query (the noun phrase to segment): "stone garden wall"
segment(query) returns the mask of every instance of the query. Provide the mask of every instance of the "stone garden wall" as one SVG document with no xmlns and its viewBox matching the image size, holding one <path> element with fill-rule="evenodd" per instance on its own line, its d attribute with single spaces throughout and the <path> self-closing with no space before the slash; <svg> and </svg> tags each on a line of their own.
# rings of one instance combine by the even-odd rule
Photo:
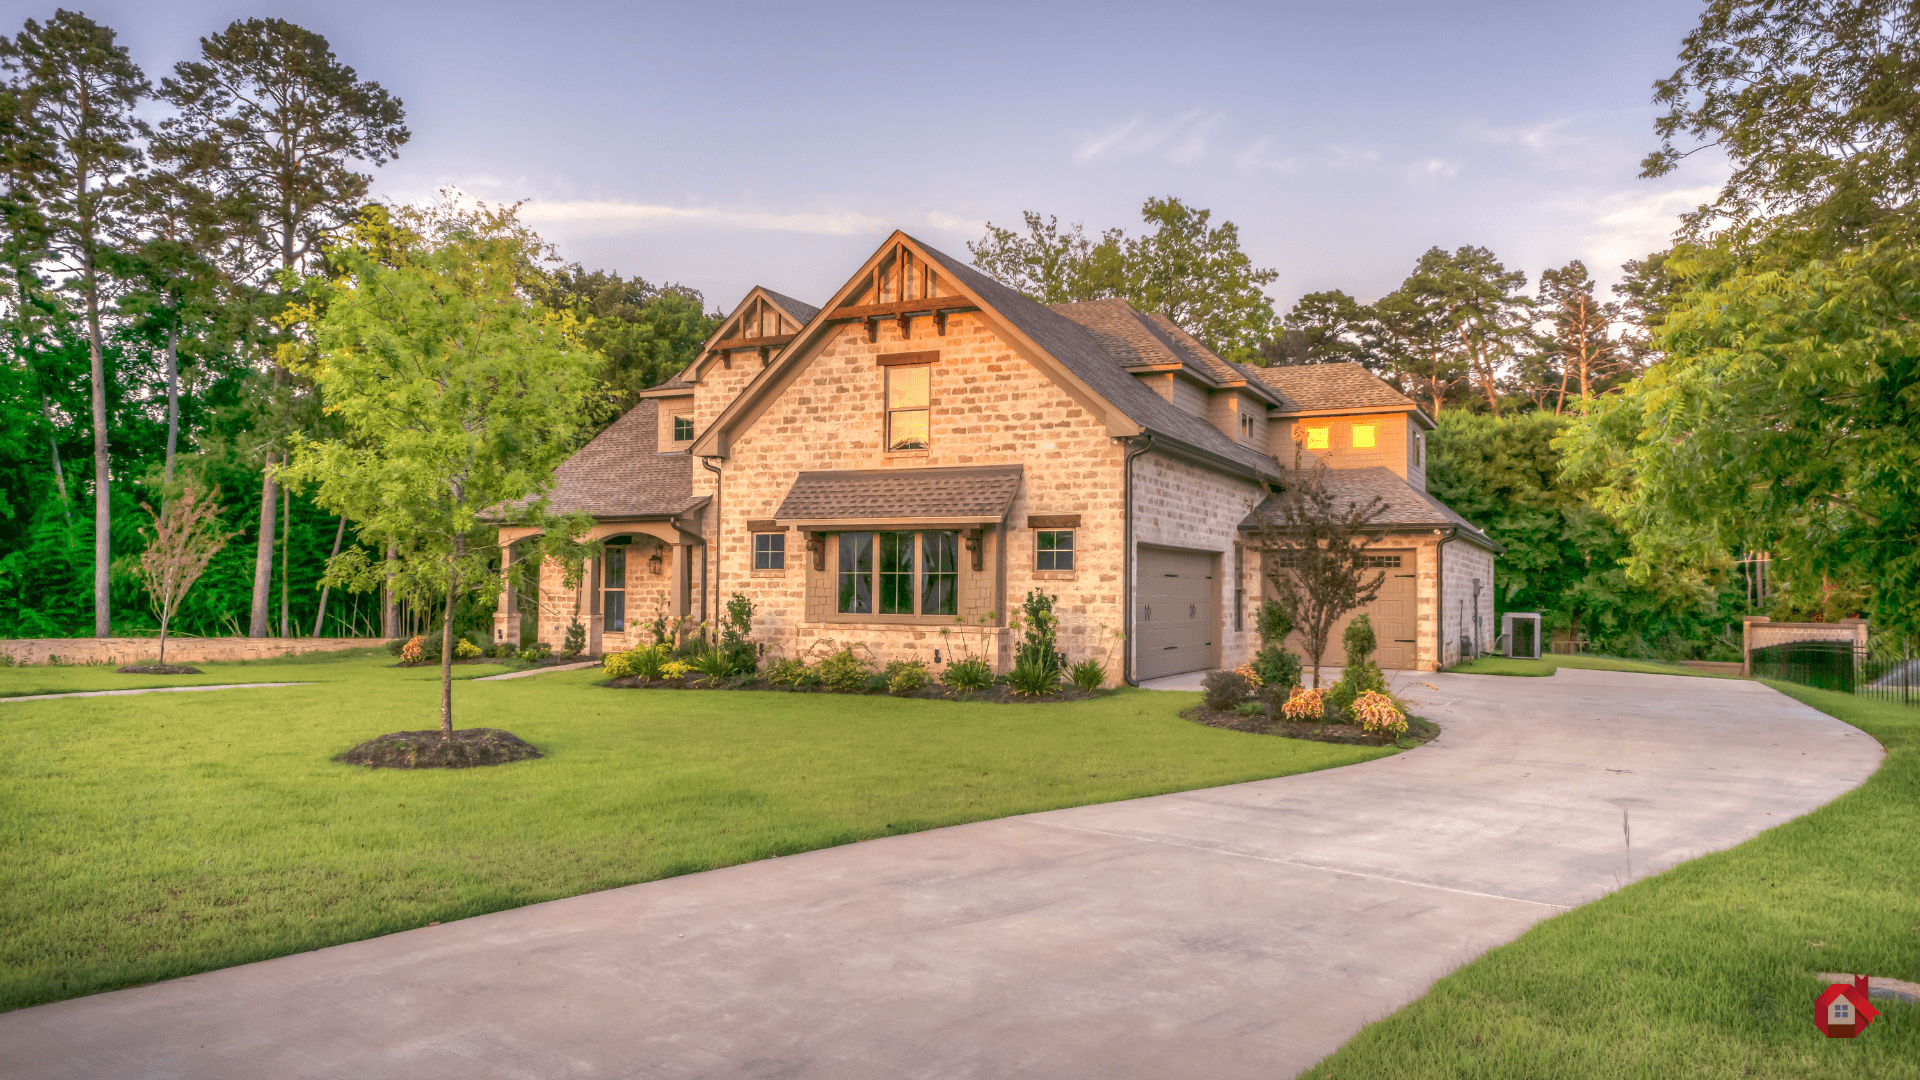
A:
<svg viewBox="0 0 1920 1080">
<path fill-rule="evenodd" d="M 170 636 L 167 643 L 168 663 L 187 663 L 256 660 L 313 652 L 384 646 L 388 638 L 199 638 Z M 0 641 L 0 654 L 9 657 L 16 664 L 42 664 L 52 662 L 72 664 L 100 663 L 118 665 L 156 662 L 158 655 L 158 637 L 19 639 Z"/>
</svg>

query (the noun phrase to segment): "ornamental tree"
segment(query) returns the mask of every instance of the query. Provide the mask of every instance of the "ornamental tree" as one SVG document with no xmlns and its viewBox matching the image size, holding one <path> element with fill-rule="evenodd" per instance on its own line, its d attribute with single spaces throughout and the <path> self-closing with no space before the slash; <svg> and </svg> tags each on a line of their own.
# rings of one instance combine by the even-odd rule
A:
<svg viewBox="0 0 1920 1080">
<path fill-rule="evenodd" d="M 1326 467 L 1319 463 L 1308 469 L 1297 459 L 1280 493 L 1273 496 L 1255 514 L 1254 542 L 1262 552 L 1263 575 L 1280 605 L 1300 631 L 1312 666 L 1315 688 L 1333 627 L 1344 614 L 1374 601 L 1384 580 L 1384 572 L 1369 570 L 1366 559 L 1370 528 L 1387 507 L 1378 494 L 1362 500 L 1338 492 L 1329 487 Z"/>
<path fill-rule="evenodd" d="M 451 664 L 454 652 L 453 616 L 459 597 L 499 583 L 491 563 L 498 524 L 532 525 L 544 530 L 531 566 L 556 557 L 574 584 L 588 547 L 577 542 L 589 523 L 583 516 L 554 516 L 544 502 L 556 468 L 591 432 L 599 357 L 582 345 L 573 314 L 550 310 L 534 298 L 551 250 L 516 219 L 516 207 L 459 211 L 446 205 L 427 210 L 368 208 L 348 242 L 328 252 L 329 277 L 310 283 L 312 302 L 293 311 L 310 325 L 311 353 L 283 349 L 282 360 L 314 380 L 338 429 L 337 437 L 299 440 L 283 478 L 316 487 L 315 502 L 352 520 L 366 547 L 395 553 L 390 561 L 374 561 L 358 546 L 331 560 L 326 581 L 352 588 L 390 587 L 415 597 L 444 596 L 441 659 L 441 731 L 451 736 Z"/>
<path fill-rule="evenodd" d="M 211 560 L 235 533 L 221 530 L 221 505 L 219 488 L 208 490 L 195 478 L 190 477 L 176 496 L 164 502 L 164 509 L 157 513 L 144 501 L 141 506 L 153 519 L 147 547 L 131 570 L 148 592 L 160 624 L 158 664 L 164 665 L 169 624 L 184 599 Z"/>
</svg>

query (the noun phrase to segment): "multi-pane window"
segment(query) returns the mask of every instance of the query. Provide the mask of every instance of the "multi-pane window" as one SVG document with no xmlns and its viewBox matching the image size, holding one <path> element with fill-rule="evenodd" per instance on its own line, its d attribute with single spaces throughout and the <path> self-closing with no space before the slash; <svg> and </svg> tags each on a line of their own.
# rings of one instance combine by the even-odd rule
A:
<svg viewBox="0 0 1920 1080">
<path fill-rule="evenodd" d="M 1074 569 L 1074 530 L 1041 530 L 1036 532 L 1036 556 L 1035 569 L 1041 571 L 1070 571 Z"/>
<path fill-rule="evenodd" d="M 1330 445 L 1330 427 L 1321 426 L 1306 428 L 1306 448 L 1310 450 L 1321 450 L 1328 449 Z"/>
<path fill-rule="evenodd" d="M 924 450 L 928 447 L 930 390 L 930 366 L 921 364 L 886 368 L 886 447 L 889 452 Z"/>
<path fill-rule="evenodd" d="M 848 614 L 917 615 L 956 615 L 958 594 L 959 532 L 945 530 L 924 532 L 851 532 L 838 534 L 837 611 Z"/>
<path fill-rule="evenodd" d="M 783 570 L 784 566 L 786 534 L 782 533 L 757 533 L 753 535 L 754 545 L 754 557 L 753 568 L 757 570 Z"/>
<path fill-rule="evenodd" d="M 1398 555 L 1368 555 L 1363 557 L 1363 565 L 1368 568 L 1400 568 L 1402 564 L 1402 557 Z"/>
<path fill-rule="evenodd" d="M 1357 448 L 1372 448 L 1376 446 L 1376 424 L 1353 424 L 1352 429 L 1352 447 Z"/>
<path fill-rule="evenodd" d="M 603 601 L 604 629 L 611 632 L 624 632 L 624 603 L 627 547 L 621 546 L 610 546 L 605 549 L 603 577 Z"/>
<path fill-rule="evenodd" d="M 673 416 L 673 436 L 675 441 L 687 441 L 694 438 L 694 423 L 690 417 L 682 416 Z"/>
<path fill-rule="evenodd" d="M 1241 438 L 1248 441 L 1253 440 L 1253 419 L 1251 415 L 1243 413 L 1239 417 L 1239 427 Z"/>
</svg>

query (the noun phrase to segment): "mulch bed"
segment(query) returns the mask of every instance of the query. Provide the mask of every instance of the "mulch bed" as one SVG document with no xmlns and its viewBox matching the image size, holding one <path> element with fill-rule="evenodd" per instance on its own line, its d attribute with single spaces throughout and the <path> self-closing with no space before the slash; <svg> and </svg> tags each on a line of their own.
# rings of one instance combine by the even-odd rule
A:
<svg viewBox="0 0 1920 1080">
<path fill-rule="evenodd" d="M 896 696 L 906 699 L 941 700 L 1020 704 L 1038 704 L 1094 700 L 1105 693 L 1088 693 L 1066 684 L 1057 687 L 1052 694 L 1033 697 L 1020 696 L 1003 684 L 995 684 L 982 690 L 962 694 L 939 684 L 931 684 L 910 695 L 890 695 L 884 690 L 837 691 L 814 687 L 791 689 L 758 682 L 738 686 L 725 684 L 716 687 L 704 685 L 704 676 L 691 675 L 673 679 L 657 679 L 642 683 L 637 677 L 629 676 L 607 681 L 604 686 L 619 689 L 678 690 L 734 690 L 805 694 L 849 694 L 855 696 Z"/>
<path fill-rule="evenodd" d="M 155 664 L 153 665 L 128 665 L 117 668 L 115 673 L 141 675 L 198 675 L 204 673 L 199 669 L 188 665 Z"/>
<path fill-rule="evenodd" d="M 500 764 L 543 757 L 533 746 L 505 731 L 487 728 L 456 729 L 450 737 L 443 737 L 440 730 L 394 732 L 365 742 L 336 756 L 336 761 L 382 768 L 408 769 L 427 768 L 466 768 Z"/>
<path fill-rule="evenodd" d="M 1392 745 L 1396 740 L 1369 734 L 1357 725 L 1295 722 L 1277 716 L 1271 722 L 1264 716 L 1246 716 L 1234 711 L 1213 709 L 1202 703 L 1180 713 L 1183 718 L 1210 727 L 1329 743 L 1372 746 Z M 1422 718 L 1410 716 L 1406 738 L 1416 743 L 1426 743 L 1439 735 L 1440 727 Z"/>
</svg>

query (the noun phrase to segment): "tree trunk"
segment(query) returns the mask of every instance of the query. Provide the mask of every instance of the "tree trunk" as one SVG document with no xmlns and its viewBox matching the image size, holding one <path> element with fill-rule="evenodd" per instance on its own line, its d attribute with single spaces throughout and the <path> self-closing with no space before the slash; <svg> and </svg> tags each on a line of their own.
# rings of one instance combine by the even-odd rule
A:
<svg viewBox="0 0 1920 1080">
<path fill-rule="evenodd" d="M 441 725 L 443 738 L 450 738 L 453 731 L 451 705 L 451 669 L 453 658 L 453 635 L 452 624 L 458 587 L 458 561 L 463 553 L 463 543 L 456 537 L 454 544 L 454 553 L 450 569 L 442 630 L 441 691 Z"/>
<path fill-rule="evenodd" d="M 282 559 L 281 574 L 281 586 L 280 637 L 292 637 L 289 611 L 290 541 L 291 527 L 290 488 L 282 488 L 283 499 L 280 546 Z"/>
<path fill-rule="evenodd" d="M 169 619 L 164 615 L 161 620 L 158 648 L 159 655 L 157 663 L 163 667 L 165 663 L 165 652 Z"/>
<path fill-rule="evenodd" d="M 166 356 L 168 395 L 168 430 L 165 454 L 164 475 L 166 482 L 170 484 L 173 480 L 179 430 L 179 382 L 177 356 L 178 326 L 169 327 Z"/>
<path fill-rule="evenodd" d="M 391 542 L 387 545 L 385 558 L 388 565 L 387 570 L 386 584 L 383 589 L 382 636 L 389 639 L 399 636 L 401 627 L 398 599 L 392 587 L 392 582 L 397 556 L 396 546 Z"/>
<path fill-rule="evenodd" d="M 44 391 L 41 393 L 43 415 L 48 425 L 51 460 L 63 510 L 70 525 L 71 522 L 71 507 L 56 435 L 50 401 Z"/>
<path fill-rule="evenodd" d="M 321 636 L 331 586 L 323 583 L 322 593 L 319 602 L 319 611 L 314 626 L 313 637 L 317 638 Z M 337 558 L 343 541 L 347 518 L 343 513 L 340 518 L 335 540 L 328 563 L 329 567 L 333 558 Z"/>
<path fill-rule="evenodd" d="M 272 467 L 275 463 L 275 455 L 269 452 L 266 457 L 263 479 L 249 635 L 254 638 L 268 637 L 270 626 L 269 614 L 271 597 L 272 553 L 275 531 L 275 520 L 278 501 L 275 481 L 272 476 Z"/>
<path fill-rule="evenodd" d="M 111 525 L 110 470 L 104 365 L 100 328 L 98 286 L 89 257 L 89 264 L 86 268 L 86 293 L 92 386 L 92 416 L 94 429 L 95 503 L 95 556 L 94 579 L 95 633 L 98 638 L 111 636 L 110 619 L 109 569 L 111 558 Z"/>
</svg>

